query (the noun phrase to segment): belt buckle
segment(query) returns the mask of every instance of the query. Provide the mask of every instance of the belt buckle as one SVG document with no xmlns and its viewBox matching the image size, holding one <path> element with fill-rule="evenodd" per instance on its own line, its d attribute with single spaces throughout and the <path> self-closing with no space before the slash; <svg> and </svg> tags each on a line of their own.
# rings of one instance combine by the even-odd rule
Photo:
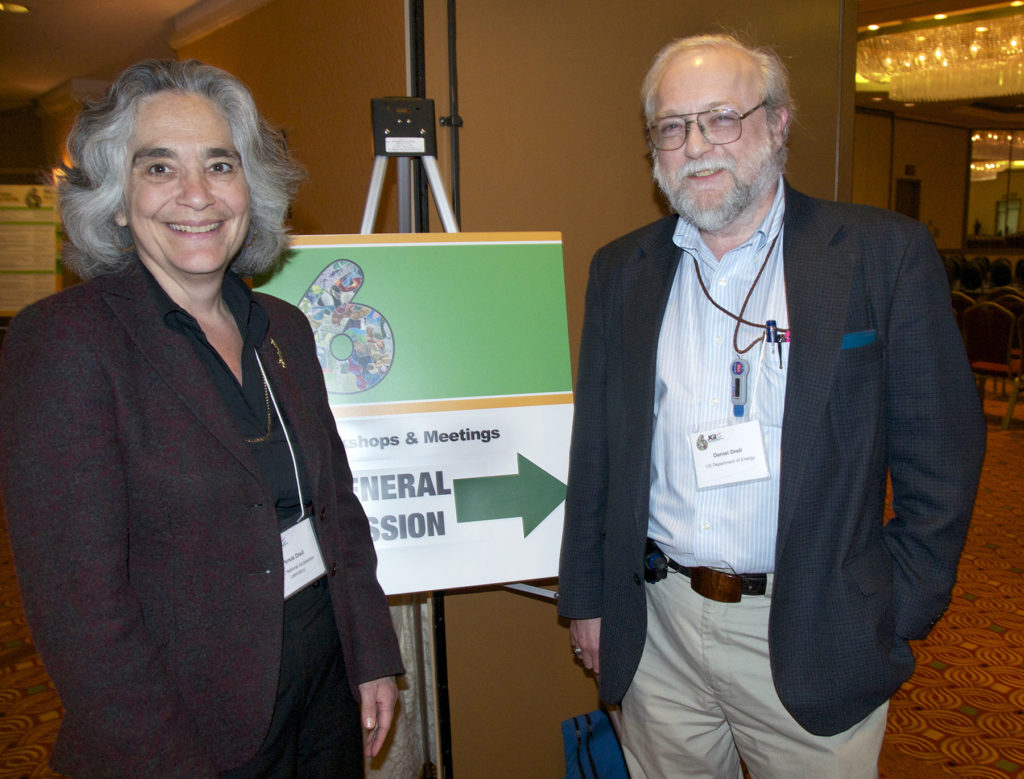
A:
<svg viewBox="0 0 1024 779">
<path fill-rule="evenodd" d="M 690 577 L 691 588 L 703 597 L 719 602 L 728 603 L 740 602 L 742 595 L 742 577 L 737 574 L 733 574 L 704 567 L 695 567 L 690 570 Z"/>
</svg>

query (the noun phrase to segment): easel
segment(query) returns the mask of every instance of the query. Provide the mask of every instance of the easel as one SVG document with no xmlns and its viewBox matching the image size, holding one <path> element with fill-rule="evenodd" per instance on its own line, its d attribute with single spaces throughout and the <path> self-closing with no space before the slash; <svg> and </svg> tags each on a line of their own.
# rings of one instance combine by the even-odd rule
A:
<svg viewBox="0 0 1024 779">
<path fill-rule="evenodd" d="M 410 206 L 412 186 L 409 171 L 411 159 L 417 157 L 421 160 L 437 210 L 446 232 L 453 233 L 460 231 L 441 180 L 436 159 L 436 137 L 434 125 L 434 100 L 419 98 L 372 98 L 371 103 L 375 157 L 370 185 L 360 230 L 360 234 L 372 234 L 377 217 L 388 160 L 392 157 L 400 158 L 398 176 L 400 232 L 411 232 L 411 218 L 404 218 Z"/>
<path fill-rule="evenodd" d="M 411 164 L 413 157 L 421 160 L 438 213 L 446 232 L 459 233 L 459 227 L 441 180 L 436 161 L 436 141 L 433 99 L 405 98 L 375 98 L 371 100 L 375 159 L 360 231 L 364 235 L 372 234 L 377 217 L 389 157 L 398 157 L 398 182 L 399 232 L 413 233 Z M 433 593 L 435 670 L 437 696 L 439 756 L 445 779 L 451 778 L 451 734 L 448 695 L 443 593 Z M 438 775 L 430 758 L 426 700 L 425 662 L 419 596 L 413 596 L 416 663 L 424 755 L 423 779 L 432 779 Z M 547 600 L 557 600 L 557 592 L 523 583 L 503 585 L 507 589 Z"/>
<path fill-rule="evenodd" d="M 360 231 L 364 235 L 372 234 L 377 217 L 389 157 L 398 157 L 398 186 L 399 232 L 413 233 L 412 195 L 413 191 L 412 158 L 420 158 L 439 215 L 446 232 L 455 234 L 459 229 L 437 167 L 433 99 L 395 97 L 371 99 L 371 105 L 375 158 Z M 445 778 L 451 775 L 451 740 L 444 632 L 443 596 L 436 592 L 433 597 L 434 623 L 435 678 L 437 694 L 439 757 Z M 426 663 L 421 612 L 422 597 L 415 594 L 412 598 L 421 737 L 424 752 L 421 779 L 433 779 L 439 775 L 431 758 L 427 705 Z"/>
</svg>

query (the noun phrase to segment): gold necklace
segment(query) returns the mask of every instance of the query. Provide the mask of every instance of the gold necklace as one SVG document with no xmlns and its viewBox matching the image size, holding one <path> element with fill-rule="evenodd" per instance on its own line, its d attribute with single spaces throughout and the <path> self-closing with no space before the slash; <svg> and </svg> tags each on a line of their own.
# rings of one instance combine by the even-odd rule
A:
<svg viewBox="0 0 1024 779">
<path fill-rule="evenodd" d="M 267 428 L 266 433 L 261 436 L 252 438 L 247 437 L 243 437 L 243 440 L 248 443 L 261 443 L 267 440 L 270 435 L 272 427 L 272 418 L 270 406 L 268 385 L 265 378 L 263 378 L 264 395 L 267 419 Z"/>
</svg>

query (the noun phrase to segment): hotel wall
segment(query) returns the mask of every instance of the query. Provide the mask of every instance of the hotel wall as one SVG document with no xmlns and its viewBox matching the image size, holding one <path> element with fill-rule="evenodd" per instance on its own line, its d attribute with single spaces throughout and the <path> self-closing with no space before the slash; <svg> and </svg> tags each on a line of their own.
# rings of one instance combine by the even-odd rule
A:
<svg viewBox="0 0 1024 779">
<path fill-rule="evenodd" d="M 928 225 L 939 249 L 958 249 L 963 245 L 970 150 L 970 130 L 896 118 L 884 113 L 858 110 L 855 115 L 854 136 L 853 201 L 885 208 L 895 207 L 896 180 L 903 178 L 920 181 L 920 220 Z"/>
<path fill-rule="evenodd" d="M 402 0 L 381 0 L 369 3 L 328 0 L 278 0 L 260 8 L 227 27 L 179 49 L 179 59 L 193 57 L 229 70 L 249 86 L 260 110 L 268 120 L 285 131 L 289 146 L 310 175 L 294 203 L 291 219 L 295 234 L 358 233 L 374 160 L 370 115 L 370 98 L 406 94 L 404 7 Z M 377 232 L 395 231 L 397 226 L 393 163 L 382 199 Z"/>
<path fill-rule="evenodd" d="M 671 39 L 698 32 L 735 29 L 779 50 L 792 71 L 798 111 L 792 134 L 789 172 L 794 185 L 820 197 L 849 199 L 852 156 L 852 72 L 840 55 L 852 43 L 841 34 L 843 17 L 855 4 L 813 1 L 801 6 L 800 14 L 779 15 L 772 7 L 746 1 L 709 5 L 649 0 L 638 15 L 626 3 L 528 0 L 518 3 L 458 2 L 459 111 L 466 125 L 460 134 L 463 226 L 469 230 L 554 229 L 563 233 L 570 335 L 575 365 L 589 258 L 598 246 L 666 213 L 650 177 L 638 88 L 655 52 Z M 597 702 L 593 682 L 585 682 L 569 651 L 567 631 L 554 621 L 552 605 L 499 590 L 448 594 L 446 602 L 455 773 L 470 776 L 555 776 L 560 763 L 559 720 L 590 709 Z M 447 112 L 444 1 L 427 0 L 427 84 L 441 114 Z M 498 684 L 482 683 L 482 674 L 498 673 Z M 446 167 L 446 148 L 441 145 L 442 168 Z"/>
<path fill-rule="evenodd" d="M 523 0 L 514 4 L 463 0 L 458 5 L 458 49 L 461 144 L 462 226 L 464 230 L 558 230 L 563 233 L 571 349 L 576 359 L 589 257 L 600 244 L 666 213 L 650 179 L 638 94 L 640 81 L 656 49 L 676 36 L 728 28 L 777 48 L 792 70 L 798 112 L 792 135 L 790 177 L 795 186 L 819 197 L 849 199 L 852 182 L 852 70 L 856 4 L 834 0 L 806 0 L 798 14 L 780 14 L 777 8 L 750 0 L 711 4 L 648 0 L 641 9 L 619 0 Z M 369 98 L 405 94 L 404 2 L 340 3 L 330 0 L 276 0 L 225 28 L 180 49 L 179 57 L 197 57 L 232 71 L 250 86 L 263 113 L 287 132 L 289 143 L 311 175 L 294 205 L 293 221 L 296 233 L 357 232 L 372 164 Z M 518 777 L 562 774 L 561 720 L 597 706 L 596 686 L 571 658 L 567 629 L 550 602 L 486 587 L 445 595 L 454 772 L 459 776 Z M 426 0 L 427 85 L 440 117 L 448 113 L 446 2 Z M 379 232 L 394 229 L 393 188 L 384 192 Z M 439 163 L 448 177 L 447 130 L 440 130 Z"/>
<path fill-rule="evenodd" d="M 799 114 L 793 133 L 790 172 L 795 185 L 821 197 L 850 196 L 852 102 L 843 84 L 852 84 L 851 36 L 841 34 L 854 4 L 817 0 L 804 4 L 799 15 L 784 15 L 753 1 L 685 8 L 674 2 L 651 0 L 639 15 L 629 4 L 609 1 L 489 3 L 464 1 L 457 5 L 462 207 L 463 230 L 560 230 L 564 235 L 570 339 L 576 357 L 589 255 L 602 243 L 665 213 L 650 178 L 638 96 L 639 83 L 655 51 L 673 37 L 726 26 L 778 48 L 792 69 Z M 303 232 L 356 231 L 370 171 L 369 98 L 404 93 L 401 3 L 394 0 L 363 9 L 317 0 L 278 0 L 228 28 L 180 51 L 228 67 L 251 85 L 262 108 L 289 131 L 289 139 L 312 176 L 295 206 L 296 230 Z M 597 706 L 596 688 L 572 660 L 566 627 L 557 620 L 553 604 L 503 590 L 451 593 L 445 597 L 454 771 L 462 776 L 555 776 L 562 765 L 559 721 Z M 426 0 L 427 87 L 440 117 L 448 113 L 446 3 Z M 439 131 L 439 163 L 448 176 L 447 130 Z"/>
</svg>

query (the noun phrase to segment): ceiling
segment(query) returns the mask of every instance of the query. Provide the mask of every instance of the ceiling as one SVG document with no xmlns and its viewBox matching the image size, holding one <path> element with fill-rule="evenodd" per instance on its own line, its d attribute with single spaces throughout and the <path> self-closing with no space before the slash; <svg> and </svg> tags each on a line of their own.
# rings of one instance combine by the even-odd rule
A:
<svg viewBox="0 0 1024 779">
<path fill-rule="evenodd" d="M 74 78 L 108 80 L 131 62 L 148 56 L 169 57 L 174 55 L 167 43 L 171 29 L 170 20 L 177 14 L 193 4 L 196 0 L 20 0 L 30 9 L 29 13 L 0 13 L 0 109 L 23 106 Z"/>
<path fill-rule="evenodd" d="M 887 92 L 857 91 L 855 100 L 858 108 L 883 111 L 914 119 L 974 129 L 1024 128 L 1024 95 L 1018 95 L 970 100 L 925 102 L 910 104 L 889 100 Z M 858 27 L 862 29 L 869 24 L 883 25 L 888 22 L 929 18 L 937 14 L 951 14 L 969 9 L 973 11 L 992 10 L 1007 5 L 1007 0 L 995 3 L 987 3 L 982 0 L 858 0 Z"/>
<path fill-rule="evenodd" d="M 31 9 L 29 13 L 0 13 L 0 111 L 25 107 L 68 86 L 72 79 L 83 82 L 110 80 L 127 65 L 145 57 L 173 57 L 172 43 L 181 44 L 258 7 L 269 0 L 42 0 L 20 0 Z M 857 93 L 857 106 L 970 128 L 1024 126 L 1024 96 L 976 102 L 920 103 L 910 108 L 886 99 L 872 100 L 871 94 Z M 920 17 L 977 6 L 980 0 L 858 0 L 858 25 Z"/>
<path fill-rule="evenodd" d="M 25 107 L 56 91 L 69 88 L 69 82 L 110 81 L 128 65 L 148 57 L 168 58 L 174 56 L 172 45 L 180 45 L 210 32 L 269 1 L 262 0 L 19 0 L 29 13 L 0 12 L 0 111 Z"/>
</svg>

